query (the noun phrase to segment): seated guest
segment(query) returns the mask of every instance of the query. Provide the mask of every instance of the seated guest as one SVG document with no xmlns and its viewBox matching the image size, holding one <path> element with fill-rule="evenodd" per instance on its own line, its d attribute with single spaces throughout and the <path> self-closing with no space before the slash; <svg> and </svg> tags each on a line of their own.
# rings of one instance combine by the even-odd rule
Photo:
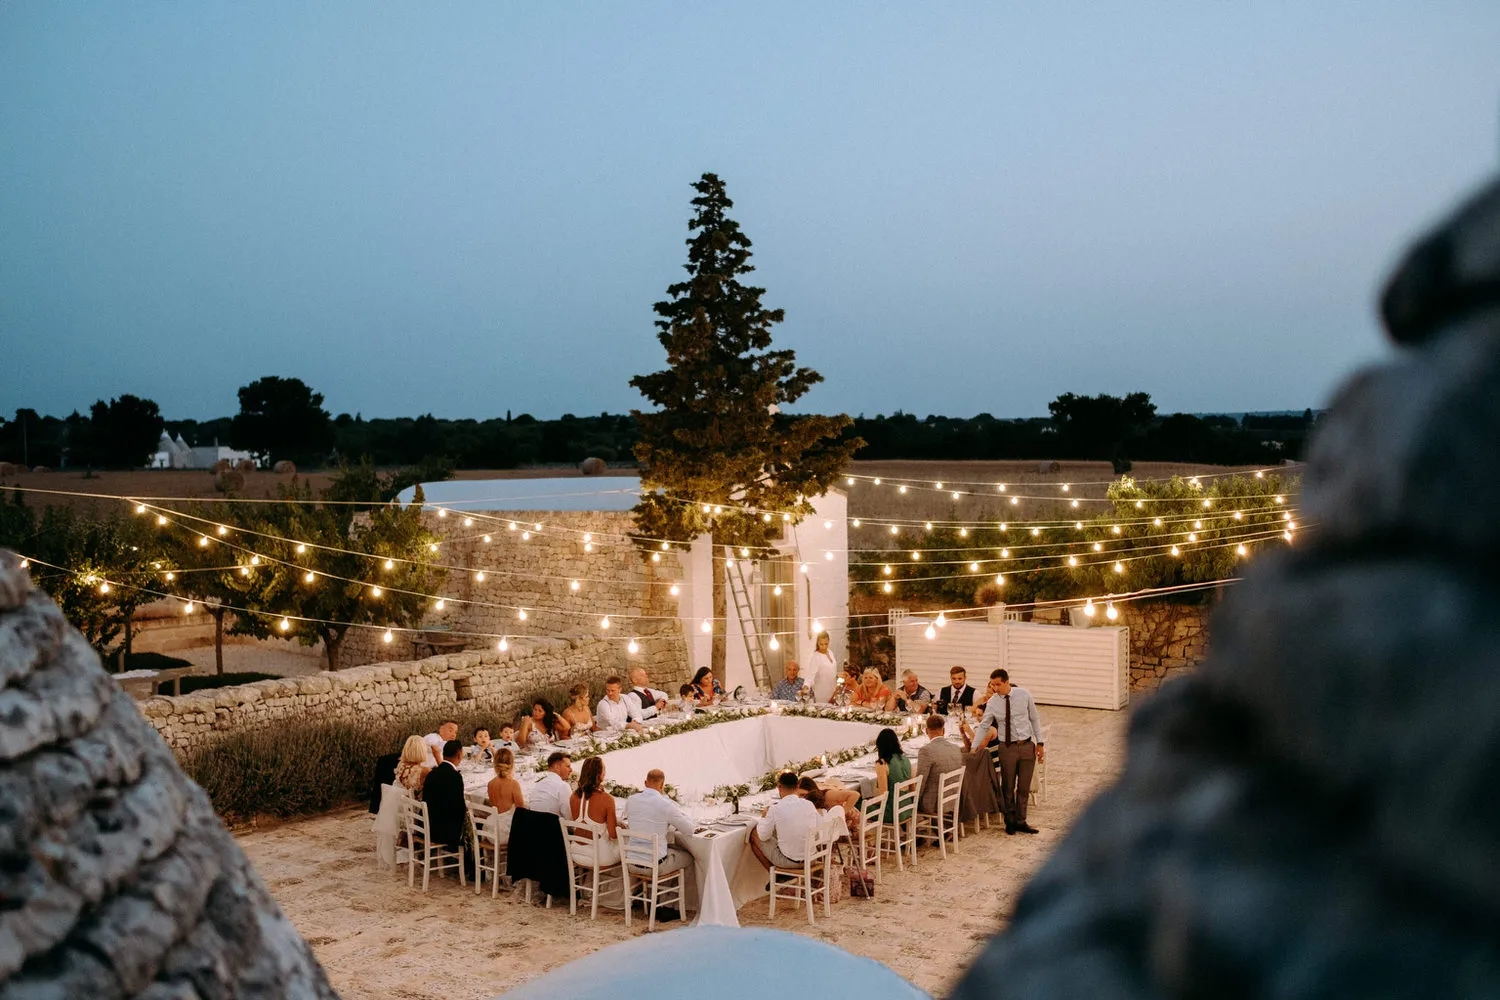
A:
<svg viewBox="0 0 1500 1000">
<path fill-rule="evenodd" d="M 695 689 L 691 684 L 684 684 L 680 686 L 679 695 L 679 705 L 682 711 L 690 714 L 694 711 L 696 706 Z"/>
<path fill-rule="evenodd" d="M 807 834 L 816 829 L 819 820 L 818 810 L 810 801 L 798 794 L 798 776 L 788 770 L 780 773 L 777 779 L 778 798 L 751 830 L 749 844 L 753 853 L 764 867 L 799 868 L 804 864 Z"/>
<path fill-rule="evenodd" d="M 547 772 L 531 787 L 528 809 L 568 818 L 568 804 L 572 790 L 568 782 L 572 774 L 571 757 L 566 752 L 556 751 L 547 758 Z"/>
<path fill-rule="evenodd" d="M 625 696 L 634 700 L 640 712 L 640 717 L 644 720 L 649 720 L 667 709 L 668 697 L 667 693 L 650 687 L 648 673 L 643 667 L 637 667 L 628 672 L 632 688 Z"/>
<path fill-rule="evenodd" d="M 396 766 L 394 783 L 407 790 L 415 797 L 420 798 L 424 781 L 429 771 L 433 767 L 427 745 L 422 736 L 412 735 L 405 742 L 400 760 Z"/>
<path fill-rule="evenodd" d="M 600 864 L 605 866 L 618 863 L 620 859 L 619 846 L 617 838 L 617 809 L 614 797 L 604 787 L 604 763 L 602 757 L 596 756 L 585 760 L 581 772 L 577 791 L 570 796 L 568 806 L 570 819 L 577 821 L 585 818 L 605 828 L 605 843 L 600 845 L 598 850 Z"/>
<path fill-rule="evenodd" d="M 664 874 L 687 867 L 692 861 L 691 855 L 681 849 L 668 846 L 668 830 L 674 830 L 681 837 L 691 836 L 695 829 L 695 823 L 676 803 L 666 796 L 664 771 L 652 768 L 645 777 L 645 788 L 628 799 L 629 832 L 650 836 L 654 834 L 660 837 L 661 850 L 659 871 Z"/>
<path fill-rule="evenodd" d="M 878 672 L 872 668 L 868 668 L 862 672 L 860 685 L 853 690 L 851 704 L 856 707 L 885 711 L 894 711 L 895 697 L 888 687 L 884 684 Z"/>
<path fill-rule="evenodd" d="M 513 754 L 517 754 L 521 751 L 517 739 L 516 726 L 511 723 L 504 723 L 500 728 L 498 742 L 494 745 L 498 748 L 503 748 L 511 750 Z"/>
<path fill-rule="evenodd" d="M 423 799 L 427 805 L 430 825 L 429 832 L 433 843 L 451 847 L 461 846 L 467 823 L 467 807 L 462 776 L 457 768 L 463 758 L 463 744 L 456 739 L 447 741 L 443 749 L 443 762 L 433 769 L 424 784 Z"/>
<path fill-rule="evenodd" d="M 473 757 L 486 763 L 492 763 L 494 751 L 496 747 L 487 729 L 481 727 L 475 731 L 474 742 L 472 753 Z"/>
<path fill-rule="evenodd" d="M 721 698 L 724 693 L 722 688 L 709 667 L 700 667 L 694 676 L 692 682 L 693 692 L 696 704 L 701 707 L 713 706 L 717 698 Z"/>
<path fill-rule="evenodd" d="M 875 743 L 877 754 L 875 795 L 893 793 L 887 800 L 883 818 L 884 823 L 894 823 L 894 786 L 912 778 L 912 764 L 904 754 L 898 738 L 892 729 L 886 727 L 878 733 Z M 908 808 L 901 813 L 902 822 L 910 818 L 912 811 Z"/>
<path fill-rule="evenodd" d="M 861 796 L 857 790 L 845 788 L 832 784 L 821 786 L 811 777 L 803 776 L 798 781 L 799 792 L 822 813 L 837 806 L 843 809 L 846 824 L 852 832 L 858 829 L 858 806 Z"/>
<path fill-rule="evenodd" d="M 644 731 L 637 700 L 627 699 L 622 693 L 622 684 L 620 676 L 610 675 L 605 682 L 605 695 L 596 706 L 597 719 L 596 728 L 603 730 L 615 730 L 628 729 L 638 732 Z"/>
<path fill-rule="evenodd" d="M 428 767 L 435 767 L 442 762 L 442 750 L 447 741 L 457 738 L 459 730 L 458 724 L 453 721 L 444 721 L 438 726 L 436 731 L 425 736 L 424 740 L 429 749 L 430 754 Z"/>
<path fill-rule="evenodd" d="M 915 713 L 925 713 L 934 700 L 930 692 L 921 685 L 914 671 L 906 670 L 902 676 L 902 683 L 895 693 L 897 711 Z"/>
<path fill-rule="evenodd" d="M 496 748 L 494 759 L 495 777 L 490 780 L 487 787 L 488 803 L 498 811 L 487 821 L 490 831 L 501 845 L 508 843 L 510 827 L 517 807 L 526 807 L 521 784 L 514 778 L 514 754 L 509 748 Z"/>
<path fill-rule="evenodd" d="M 544 698 L 537 698 L 534 702 L 529 716 L 522 719 L 517 738 L 522 746 L 534 746 L 568 738 L 572 730 L 567 720 L 557 714 L 548 700 Z"/>
<path fill-rule="evenodd" d="M 569 692 L 571 700 L 561 714 L 569 725 L 572 732 L 579 735 L 598 729 L 588 706 L 590 691 L 588 684 L 578 683 L 571 687 Z"/>
<path fill-rule="evenodd" d="M 942 774 L 965 768 L 963 754 L 969 751 L 968 736 L 964 735 L 965 744 L 962 750 L 944 736 L 946 721 L 943 716 L 931 715 L 926 720 L 926 732 L 929 742 L 918 751 L 916 774 L 924 778 L 919 803 L 919 812 L 931 814 L 936 812 L 939 800 L 939 780 Z M 962 729 L 967 730 L 966 724 Z"/>
<path fill-rule="evenodd" d="M 773 700 L 784 701 L 796 701 L 801 697 L 801 693 L 804 687 L 804 679 L 799 676 L 800 666 L 796 660 L 788 659 L 784 665 L 785 677 L 774 686 L 771 696 Z"/>
<path fill-rule="evenodd" d="M 936 708 L 939 714 L 947 714 L 956 706 L 959 710 L 972 708 L 975 696 L 975 690 L 966 684 L 966 671 L 964 667 L 955 665 L 950 670 L 950 685 L 941 687 Z"/>
</svg>

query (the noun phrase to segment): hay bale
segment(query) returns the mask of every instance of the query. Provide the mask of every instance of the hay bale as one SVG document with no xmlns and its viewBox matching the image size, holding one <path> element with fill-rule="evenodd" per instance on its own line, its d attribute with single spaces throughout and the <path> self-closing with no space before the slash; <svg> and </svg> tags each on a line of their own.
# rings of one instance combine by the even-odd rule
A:
<svg viewBox="0 0 1500 1000">
<path fill-rule="evenodd" d="M 245 481 L 244 473 L 229 467 L 215 473 L 214 484 L 216 490 L 223 493 L 237 492 L 243 489 Z"/>
<path fill-rule="evenodd" d="M 39 465 L 32 468 L 32 473 L 48 473 L 53 472 L 51 468 L 43 465 Z"/>
<path fill-rule="evenodd" d="M 589 457 L 580 463 L 579 469 L 582 475 L 587 476 L 603 475 L 607 470 L 607 465 L 603 459 L 596 457 Z"/>
<path fill-rule="evenodd" d="M 216 476 L 221 473 L 232 469 L 232 463 L 226 459 L 220 459 L 213 465 L 212 470 Z"/>
<path fill-rule="evenodd" d="M 250 473 L 256 471 L 256 466 L 253 460 L 247 459 L 240 459 L 235 466 L 236 470 L 242 473 Z"/>
<path fill-rule="evenodd" d="M 17 475 L 24 471 L 24 468 L 16 464 L 8 462 L 0 462 L 0 476 L 8 476 Z"/>
<path fill-rule="evenodd" d="M 282 460 L 275 463 L 273 468 L 273 472 L 278 475 L 296 475 L 297 469 L 293 462 L 286 460 Z"/>
</svg>

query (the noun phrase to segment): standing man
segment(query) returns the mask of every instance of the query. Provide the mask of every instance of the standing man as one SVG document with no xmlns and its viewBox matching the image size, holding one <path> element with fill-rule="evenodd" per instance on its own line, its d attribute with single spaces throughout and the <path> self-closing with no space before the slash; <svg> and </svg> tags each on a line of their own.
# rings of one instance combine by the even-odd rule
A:
<svg viewBox="0 0 1500 1000">
<path fill-rule="evenodd" d="M 638 700 L 634 698 L 626 699 L 621 692 L 622 685 L 620 676 L 610 675 L 605 682 L 605 694 L 596 707 L 595 716 L 597 728 L 607 730 L 631 729 L 638 732 L 643 731 L 641 713 Z"/>
<path fill-rule="evenodd" d="M 948 714 L 956 705 L 960 715 L 973 704 L 975 693 L 974 689 L 966 684 L 966 671 L 964 667 L 955 665 L 950 670 L 950 685 L 941 687 L 937 704 L 937 709 L 940 714 Z"/>
<path fill-rule="evenodd" d="M 1032 834 L 1039 831 L 1027 823 L 1027 809 L 1035 763 L 1043 760 L 1045 755 L 1042 724 L 1034 701 L 1025 689 L 1010 685 L 1007 670 L 997 669 L 991 673 L 990 687 L 992 692 L 977 730 L 982 741 L 992 726 L 997 731 L 1000 747 L 1001 783 L 1001 807 L 1005 818 L 1007 835 L 1018 832 Z"/>
<path fill-rule="evenodd" d="M 625 697 L 636 702 L 641 720 L 653 718 L 665 710 L 668 700 L 667 692 L 649 688 L 649 678 L 646 670 L 641 667 L 634 667 L 628 675 L 633 687 Z"/>
</svg>

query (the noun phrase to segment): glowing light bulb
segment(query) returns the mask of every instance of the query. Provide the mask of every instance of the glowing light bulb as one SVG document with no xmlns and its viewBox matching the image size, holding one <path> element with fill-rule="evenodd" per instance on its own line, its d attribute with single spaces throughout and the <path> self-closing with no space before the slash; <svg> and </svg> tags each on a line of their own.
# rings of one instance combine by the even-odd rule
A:
<svg viewBox="0 0 1500 1000">
<path fill-rule="evenodd" d="M 880 486 L 882 481 L 881 478 L 877 477 L 873 479 L 873 485 Z"/>
<path fill-rule="evenodd" d="M 111 588 L 109 583 L 106 581 L 99 584 L 99 591 L 101 594 L 105 594 L 109 593 Z"/>
<path fill-rule="evenodd" d="M 815 619 L 811 623 L 811 632 L 815 635 L 822 633 L 825 629 L 820 620 Z"/>
<path fill-rule="evenodd" d="M 526 621 L 528 617 L 528 612 L 523 608 L 519 608 L 517 618 L 521 621 Z"/>
<path fill-rule="evenodd" d="M 190 615 L 194 613 L 195 605 L 192 601 L 185 602 L 184 611 L 185 614 Z"/>
<path fill-rule="evenodd" d="M 967 538 L 969 533 L 967 528 L 960 528 L 959 534 L 961 538 Z"/>
<path fill-rule="evenodd" d="M 763 522 L 768 523 L 772 520 L 770 513 L 763 513 L 762 518 Z"/>
<path fill-rule="evenodd" d="M 1010 558 L 1010 550 L 1007 548 L 1001 548 L 1000 553 L 1001 557 L 1006 559 Z"/>
<path fill-rule="evenodd" d="M 846 477 L 846 485 L 851 487 L 855 485 L 855 479 L 852 477 Z"/>
<path fill-rule="evenodd" d="M 713 509 L 713 514 L 722 514 L 723 510 L 722 506 L 715 505 Z"/>
<path fill-rule="evenodd" d="M 1070 492 L 1070 484 L 1065 483 L 1061 487 L 1062 492 Z"/>
<path fill-rule="evenodd" d="M 995 583 L 1000 586 L 1005 586 L 1005 578 L 1003 574 L 997 574 L 995 578 Z"/>
<path fill-rule="evenodd" d="M 136 514 L 142 514 L 146 513 L 146 506 L 143 504 L 138 504 L 136 508 Z"/>
<path fill-rule="evenodd" d="M 1195 532 L 1190 532 L 1187 538 L 1188 542 L 1197 542 L 1197 536 Z"/>
<path fill-rule="evenodd" d="M 250 567 L 242 565 L 239 570 L 240 574 L 245 577 L 250 576 Z"/>
<path fill-rule="evenodd" d="M 304 582 L 310 584 L 315 581 L 315 574 L 311 571 L 309 571 L 304 574 Z"/>
<path fill-rule="evenodd" d="M 700 629 L 704 634 L 711 633 L 713 629 L 711 620 L 707 618 L 704 618 L 701 623 Z"/>
<path fill-rule="evenodd" d="M 1119 616 L 1119 611 L 1115 607 L 1112 602 L 1108 602 L 1106 607 L 1105 614 L 1106 618 L 1112 621 L 1117 619 Z"/>
<path fill-rule="evenodd" d="M 394 569 L 394 561 L 390 559 L 386 559 L 384 563 L 384 569 L 388 571 Z"/>
<path fill-rule="evenodd" d="M 781 585 L 778 584 L 774 586 L 772 591 L 773 596 L 781 596 L 783 589 Z"/>
<path fill-rule="evenodd" d="M 938 490 L 942 490 L 944 486 L 943 482 L 934 482 L 934 488 Z"/>
<path fill-rule="evenodd" d="M 1070 555 L 1067 559 L 1067 565 L 1071 567 L 1076 567 L 1078 563 L 1077 557 Z"/>
<path fill-rule="evenodd" d="M 911 561 L 920 561 L 921 556 L 920 552 L 916 550 L 912 550 L 910 554 Z"/>
<path fill-rule="evenodd" d="M 1285 502 L 1284 497 L 1279 495 L 1274 498 L 1276 504 L 1281 504 Z"/>
<path fill-rule="evenodd" d="M 435 610 L 439 611 L 443 611 L 445 608 L 445 600 L 440 598 L 436 600 L 435 605 Z"/>
<path fill-rule="evenodd" d="M 278 626 L 280 630 L 284 632 L 289 630 L 291 627 L 291 622 L 288 617 L 283 617 L 280 621 Z"/>
<path fill-rule="evenodd" d="M 297 554 L 305 554 L 306 550 L 306 544 L 299 544 L 296 548 Z"/>
<path fill-rule="evenodd" d="M 1153 526 L 1157 527 L 1161 527 L 1163 525 L 1163 521 L 1161 517 L 1156 517 L 1153 521 Z"/>
<path fill-rule="evenodd" d="M 1196 487 L 1202 486 L 1199 479 L 1197 476 L 1190 478 L 1189 482 L 1191 486 Z"/>
<path fill-rule="evenodd" d="M 585 542 L 583 548 L 586 553 L 591 553 L 594 547 L 592 542 Z"/>
<path fill-rule="evenodd" d="M 928 625 L 923 632 L 926 639 L 931 640 L 935 639 L 937 634 L 936 630 L 933 625 Z"/>
<path fill-rule="evenodd" d="M 780 647 L 780 643 L 777 637 L 773 634 L 768 641 L 768 648 L 774 651 L 778 650 Z"/>
<path fill-rule="evenodd" d="M 674 597 L 680 595 L 680 587 L 677 583 L 673 583 L 669 589 L 669 594 Z"/>
<path fill-rule="evenodd" d="M 893 588 L 892 584 L 888 581 L 884 583 L 882 588 L 883 592 L 888 594 L 892 592 Z"/>
<path fill-rule="evenodd" d="M 600 619 L 600 628 L 606 630 L 611 627 L 611 622 L 608 616 L 606 616 Z"/>
<path fill-rule="evenodd" d="M 830 520 L 826 520 L 822 523 L 826 531 L 827 530 L 832 529 L 834 523 Z"/>
<path fill-rule="evenodd" d="M 930 532 L 933 528 L 933 525 L 931 521 L 927 521 L 924 526 L 926 531 Z"/>
<path fill-rule="evenodd" d="M 1075 530 L 1083 530 L 1083 525 L 1081 521 L 1077 521 L 1075 524 Z"/>
<path fill-rule="evenodd" d="M 1173 545 L 1170 550 L 1170 555 L 1175 557 L 1180 555 L 1180 551 L 1177 545 Z"/>
<path fill-rule="evenodd" d="M 376 586 L 371 588 L 371 596 L 377 598 L 382 597 L 382 591 L 380 587 Z"/>
<path fill-rule="evenodd" d="M 1032 537 L 1039 537 L 1041 533 L 1040 528 L 1033 527 L 1030 531 Z"/>
<path fill-rule="evenodd" d="M 198 543 L 200 547 L 207 547 L 209 543 L 209 539 L 205 536 L 200 536 Z"/>
<path fill-rule="evenodd" d="M 831 551 L 825 551 L 825 560 L 832 561 L 834 558 L 834 553 Z"/>
<path fill-rule="evenodd" d="M 529 541 L 531 537 L 531 532 L 529 530 L 521 532 L 521 537 L 523 541 Z"/>
<path fill-rule="evenodd" d="M 970 572 L 978 572 L 979 568 L 979 564 L 976 562 L 971 562 L 969 565 Z"/>
<path fill-rule="evenodd" d="M 1287 531 L 1283 533 L 1283 537 L 1287 542 L 1291 542 L 1293 537 L 1291 531 Z"/>
<path fill-rule="evenodd" d="M 169 571 L 164 578 L 169 582 L 174 581 L 175 579 L 175 573 Z"/>
<path fill-rule="evenodd" d="M 1000 492 L 1005 492 L 1007 488 L 1006 484 L 1002 483 L 996 485 Z"/>
<path fill-rule="evenodd" d="M 383 638 L 383 642 L 388 644 L 392 642 L 394 638 L 393 632 L 388 628 L 384 633 Z"/>
<path fill-rule="evenodd" d="M 1242 520 L 1243 515 L 1242 512 L 1237 510 L 1233 514 L 1233 519 L 1239 521 L 1237 520 Z"/>
<path fill-rule="evenodd" d="M 465 517 L 463 523 L 464 527 L 471 527 L 473 524 L 473 519 L 469 517 Z"/>
<path fill-rule="evenodd" d="M 515 522 L 510 522 L 508 525 L 508 530 L 512 531 L 516 531 L 519 525 Z"/>
<path fill-rule="evenodd" d="M 1092 546 L 1093 551 L 1097 553 L 1102 551 L 1102 543 L 1098 542 L 1094 542 Z"/>
<path fill-rule="evenodd" d="M 1247 555 L 1248 551 L 1245 545 L 1242 543 L 1236 546 L 1236 554 L 1242 557 Z"/>
<path fill-rule="evenodd" d="M 882 573 L 888 576 L 892 574 L 893 570 L 890 564 L 885 564 L 882 569 Z"/>
<path fill-rule="evenodd" d="M 898 535 L 900 529 L 895 525 L 891 525 L 889 529 L 889 533 L 893 536 Z"/>
<path fill-rule="evenodd" d="M 475 573 L 475 581 L 481 583 L 485 582 L 486 576 L 484 572 L 480 571 Z"/>
<path fill-rule="evenodd" d="M 1296 522 L 1288 522 L 1287 528 L 1291 530 L 1296 530 L 1297 526 Z"/>
<path fill-rule="evenodd" d="M 437 515 L 440 518 L 446 518 L 448 513 L 445 509 L 439 508 Z"/>
<path fill-rule="evenodd" d="M 959 491 L 953 491 L 951 495 L 952 499 L 956 501 L 961 497 Z"/>
<path fill-rule="evenodd" d="M 906 485 L 899 486 L 898 493 L 905 495 L 908 491 Z"/>
<path fill-rule="evenodd" d="M 726 568 L 733 568 L 735 564 L 734 558 L 726 558 L 725 562 Z"/>
<path fill-rule="evenodd" d="M 1264 479 L 1264 471 L 1257 471 L 1254 476 L 1259 479 Z"/>
<path fill-rule="evenodd" d="M 651 562 L 656 563 L 660 563 L 660 553 L 654 551 L 651 555 Z"/>
<path fill-rule="evenodd" d="M 228 530 L 226 525 L 219 525 L 217 528 L 217 534 L 221 536 L 227 535 Z"/>
<path fill-rule="evenodd" d="M 639 652 L 639 645 L 636 639 L 632 637 L 627 645 L 627 652 L 632 655 L 633 655 Z"/>
<path fill-rule="evenodd" d="M 428 547 L 430 552 L 435 553 L 437 552 L 439 547 L 437 543 L 430 543 Z"/>
<path fill-rule="evenodd" d="M 158 526 L 165 526 L 167 523 L 167 518 L 163 515 L 158 515 L 157 520 Z"/>
<path fill-rule="evenodd" d="M 1120 535 L 1122 533 L 1122 529 L 1120 525 L 1112 525 L 1112 533 L 1116 535 Z"/>
<path fill-rule="evenodd" d="M 1114 565 L 1114 572 L 1118 574 L 1122 574 L 1125 572 L 1125 568 L 1122 562 L 1118 561 Z"/>
<path fill-rule="evenodd" d="M 1138 499 L 1135 503 L 1135 508 L 1139 510 L 1140 509 L 1144 509 L 1144 501 Z"/>
<path fill-rule="evenodd" d="M 571 580 L 569 586 L 571 591 L 576 592 L 580 589 L 580 581 L 576 580 Z"/>
<path fill-rule="evenodd" d="M 782 513 L 782 522 L 791 522 L 791 515 L 788 513 Z"/>
<path fill-rule="evenodd" d="M 1212 507 L 1212 499 L 1206 497 L 1202 502 L 1202 507 L 1207 509 Z"/>
<path fill-rule="evenodd" d="M 592 542 L 592 533 L 585 532 L 582 539 L 585 543 Z"/>
<path fill-rule="evenodd" d="M 712 512 L 712 507 L 708 504 L 702 504 L 702 513 L 708 514 Z"/>
<path fill-rule="evenodd" d="M 1202 530 L 1202 520 L 1196 520 L 1192 523 L 1195 530 Z"/>
<path fill-rule="evenodd" d="M 1020 498 L 1016 496 L 1011 496 L 1010 501 L 1010 505 L 1019 505 Z"/>
<path fill-rule="evenodd" d="M 800 564 L 800 572 L 805 575 L 809 572 L 809 568 L 808 564 L 804 562 Z"/>
<path fill-rule="evenodd" d="M 740 547 L 739 553 L 742 558 L 745 558 L 749 556 L 749 549 L 745 547 Z"/>
<path fill-rule="evenodd" d="M 509 645 L 507 638 L 503 637 L 497 643 L 497 650 L 501 652 L 507 652 Z"/>
<path fill-rule="evenodd" d="M 1079 505 L 1079 500 L 1076 498 L 1070 501 L 1070 508 L 1077 508 Z"/>
<path fill-rule="evenodd" d="M 1008 524 L 1002 521 L 999 526 L 999 530 L 1003 532 L 1008 532 Z"/>
<path fill-rule="evenodd" d="M 1085 601 L 1082 609 L 1085 616 L 1092 618 L 1096 613 L 1096 609 L 1091 599 Z"/>
<path fill-rule="evenodd" d="M 937 616 L 934 623 L 936 626 L 941 628 L 946 626 L 947 622 L 945 614 L 940 611 Z"/>
<path fill-rule="evenodd" d="M 857 529 L 861 527 L 861 519 L 855 518 L 852 522 L 852 526 Z"/>
</svg>

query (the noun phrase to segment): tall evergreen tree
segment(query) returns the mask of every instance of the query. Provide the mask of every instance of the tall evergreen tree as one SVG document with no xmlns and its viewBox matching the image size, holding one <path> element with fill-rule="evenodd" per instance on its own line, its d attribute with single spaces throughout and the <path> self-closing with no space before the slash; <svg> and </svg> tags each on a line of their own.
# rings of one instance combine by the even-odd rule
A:
<svg viewBox="0 0 1500 1000">
<path fill-rule="evenodd" d="M 740 282 L 751 271 L 751 241 L 726 213 L 733 205 L 719 176 L 706 172 L 695 184 L 685 280 L 668 286 L 668 299 L 655 304 L 657 335 L 667 354 L 668 368 L 632 378 L 630 384 L 658 408 L 653 412 L 632 411 L 641 433 L 634 450 L 641 472 L 641 499 L 633 511 L 641 538 L 685 541 L 710 532 L 715 542 L 714 615 L 722 620 L 724 608 L 722 546 L 767 547 L 788 525 L 777 515 L 767 520 L 760 511 L 790 514 L 794 523 L 814 511 L 809 498 L 825 493 L 863 441 L 843 434 L 852 422 L 848 416 L 792 415 L 781 411 L 823 379 L 817 371 L 796 365 L 794 350 L 772 350 L 772 327 L 784 319 L 784 311 L 763 306 L 764 289 Z M 722 674 L 724 649 L 722 630 L 715 631 L 713 667 Z"/>
</svg>

